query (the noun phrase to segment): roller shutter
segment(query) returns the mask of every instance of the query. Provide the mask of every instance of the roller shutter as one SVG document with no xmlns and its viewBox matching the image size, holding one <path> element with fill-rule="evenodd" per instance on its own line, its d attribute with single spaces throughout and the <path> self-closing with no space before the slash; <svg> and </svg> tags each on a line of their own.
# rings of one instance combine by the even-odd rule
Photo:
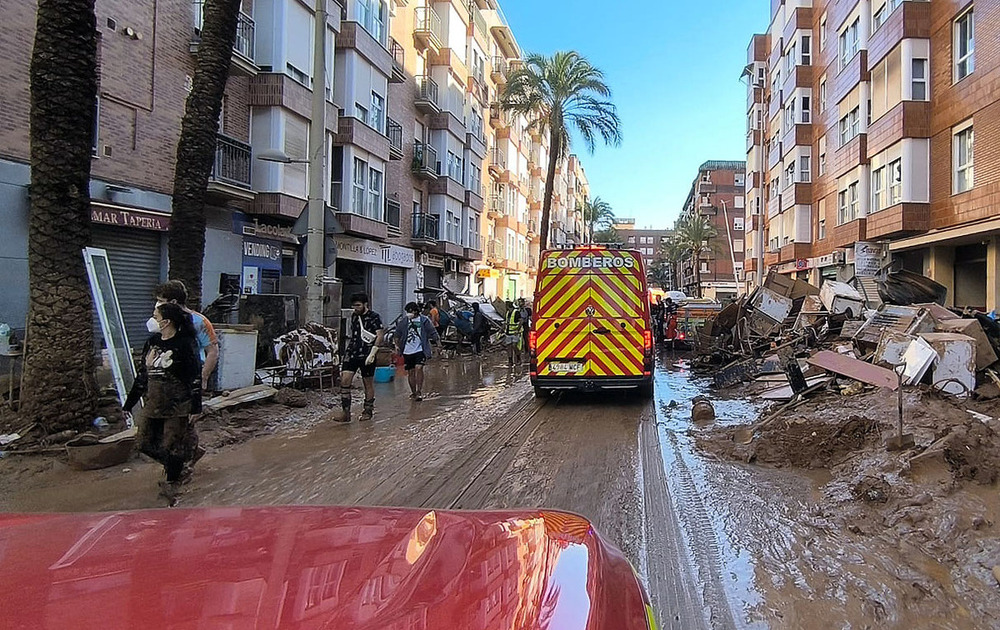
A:
<svg viewBox="0 0 1000 630">
<path fill-rule="evenodd" d="M 120 306 L 130 345 L 136 350 L 140 349 L 149 335 L 146 328 L 146 321 L 151 315 L 155 300 L 153 294 L 162 277 L 161 232 L 93 225 L 92 246 L 107 251 Z M 99 348 L 104 346 L 99 321 L 95 310 L 95 339 Z"/>
<path fill-rule="evenodd" d="M 405 304 L 405 291 L 406 273 L 405 269 L 397 268 L 389 268 L 387 295 L 389 309 L 389 313 L 401 313 Z"/>
</svg>

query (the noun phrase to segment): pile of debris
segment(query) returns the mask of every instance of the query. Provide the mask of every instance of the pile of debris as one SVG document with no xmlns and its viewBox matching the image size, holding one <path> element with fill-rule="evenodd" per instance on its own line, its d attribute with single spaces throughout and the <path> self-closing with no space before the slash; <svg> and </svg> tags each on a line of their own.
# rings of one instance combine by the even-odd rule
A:
<svg viewBox="0 0 1000 630">
<path fill-rule="evenodd" d="M 830 385 L 858 392 L 867 385 L 895 390 L 902 386 L 925 383 L 938 392 L 962 399 L 969 397 L 1000 398 L 1000 378 L 992 368 L 1000 354 L 1000 324 L 982 312 L 957 312 L 942 306 L 946 296 L 945 288 L 922 276 L 904 271 L 886 272 L 874 279 L 855 278 L 849 283 L 827 280 L 821 288 L 771 272 L 763 286 L 708 320 L 697 336 L 693 369 L 713 373 L 717 388 L 755 381 L 771 387 L 762 393 L 764 400 L 795 401 Z"/>
</svg>

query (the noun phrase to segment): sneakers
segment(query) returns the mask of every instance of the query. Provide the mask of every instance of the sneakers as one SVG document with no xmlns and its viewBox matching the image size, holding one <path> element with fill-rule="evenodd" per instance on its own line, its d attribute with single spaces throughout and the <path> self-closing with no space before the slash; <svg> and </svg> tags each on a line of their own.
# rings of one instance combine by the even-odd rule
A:
<svg viewBox="0 0 1000 630">
<path fill-rule="evenodd" d="M 416 402 L 420 402 L 424 400 L 422 393 L 418 392 L 416 393 L 415 393 L 413 397 Z"/>
</svg>

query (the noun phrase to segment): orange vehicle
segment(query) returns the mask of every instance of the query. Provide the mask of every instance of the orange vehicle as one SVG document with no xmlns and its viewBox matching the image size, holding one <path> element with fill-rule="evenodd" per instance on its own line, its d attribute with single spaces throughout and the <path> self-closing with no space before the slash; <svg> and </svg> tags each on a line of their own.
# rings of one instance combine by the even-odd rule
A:
<svg viewBox="0 0 1000 630">
<path fill-rule="evenodd" d="M 591 245 L 542 251 L 534 300 L 534 311 L 529 339 L 531 365 L 530 377 L 537 397 L 546 397 L 553 390 L 584 390 L 634 389 L 646 397 L 653 394 L 653 343 L 645 270 L 639 252 L 606 246 Z"/>
</svg>

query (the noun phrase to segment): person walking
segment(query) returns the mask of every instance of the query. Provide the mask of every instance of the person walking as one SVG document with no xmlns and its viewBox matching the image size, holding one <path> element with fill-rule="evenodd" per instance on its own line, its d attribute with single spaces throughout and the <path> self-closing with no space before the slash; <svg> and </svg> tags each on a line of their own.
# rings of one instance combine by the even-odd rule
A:
<svg viewBox="0 0 1000 630">
<path fill-rule="evenodd" d="M 187 307 L 187 290 L 185 284 L 179 280 L 171 280 L 158 286 L 155 292 L 156 304 L 169 303 L 178 305 L 191 317 L 196 333 L 196 340 L 202 364 L 202 391 L 209 391 L 213 376 L 218 363 L 219 353 L 219 347 L 218 338 L 214 327 L 207 317 Z"/>
<path fill-rule="evenodd" d="M 348 338 L 341 367 L 341 403 L 343 415 L 336 421 L 346 423 L 351 422 L 351 389 L 356 372 L 361 372 L 365 395 L 364 406 L 359 421 L 369 421 L 373 417 L 375 397 L 374 385 L 375 363 L 377 352 L 384 339 L 384 330 L 381 317 L 369 308 L 369 296 L 364 293 L 357 293 L 351 296 L 352 313 L 348 326 Z"/>
<path fill-rule="evenodd" d="M 521 313 L 514 305 L 512 301 L 508 300 L 505 302 L 506 306 L 504 333 L 504 341 L 508 354 L 508 365 L 512 367 L 521 362 L 521 348 L 522 332 Z"/>
<path fill-rule="evenodd" d="M 423 367 L 429 359 L 433 357 L 432 343 L 436 344 L 440 343 L 440 337 L 429 317 L 421 315 L 419 306 L 414 302 L 410 302 L 404 308 L 404 317 L 399 320 L 396 327 L 394 337 L 396 349 L 403 357 L 412 399 L 419 402 L 423 400 L 422 392 L 424 381 Z"/>
<path fill-rule="evenodd" d="M 137 424 L 137 439 L 140 451 L 160 463 L 164 469 L 166 480 L 160 483 L 160 495 L 173 502 L 181 484 L 189 478 L 192 469 L 184 467 L 193 457 L 197 439 L 192 416 L 201 413 L 201 399 L 202 367 L 196 349 L 195 340 L 196 332 L 190 316 L 178 304 L 164 303 L 156 306 L 147 326 L 152 334 L 144 346 L 138 366 L 137 375 L 123 406 L 127 422 L 140 397 L 146 397 Z"/>
<path fill-rule="evenodd" d="M 489 324 L 485 314 L 482 313 L 479 303 L 472 302 L 473 316 L 471 337 L 474 354 L 478 356 L 482 353 L 483 345 L 483 340 L 489 336 Z"/>
</svg>

